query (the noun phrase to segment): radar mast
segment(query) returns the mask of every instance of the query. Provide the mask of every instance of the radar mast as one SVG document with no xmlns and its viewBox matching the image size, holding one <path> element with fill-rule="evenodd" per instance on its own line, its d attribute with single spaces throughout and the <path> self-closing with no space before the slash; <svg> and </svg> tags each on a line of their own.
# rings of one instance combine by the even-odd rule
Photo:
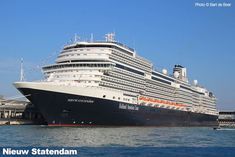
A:
<svg viewBox="0 0 235 157">
<path fill-rule="evenodd" d="M 115 42 L 114 36 L 115 38 L 115 33 L 107 33 L 105 36 L 106 41 L 109 42 Z"/>
</svg>

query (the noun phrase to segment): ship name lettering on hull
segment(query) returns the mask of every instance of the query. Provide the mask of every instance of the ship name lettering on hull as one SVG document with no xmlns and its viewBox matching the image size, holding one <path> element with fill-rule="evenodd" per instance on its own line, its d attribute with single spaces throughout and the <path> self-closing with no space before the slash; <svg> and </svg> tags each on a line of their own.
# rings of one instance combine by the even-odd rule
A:
<svg viewBox="0 0 235 157">
<path fill-rule="evenodd" d="M 133 110 L 139 110 L 139 107 L 132 105 L 125 104 L 121 103 L 119 103 L 119 109 Z"/>
<path fill-rule="evenodd" d="M 71 102 L 75 102 L 88 103 L 94 103 L 94 100 L 86 99 L 69 99 L 66 101 Z"/>
</svg>

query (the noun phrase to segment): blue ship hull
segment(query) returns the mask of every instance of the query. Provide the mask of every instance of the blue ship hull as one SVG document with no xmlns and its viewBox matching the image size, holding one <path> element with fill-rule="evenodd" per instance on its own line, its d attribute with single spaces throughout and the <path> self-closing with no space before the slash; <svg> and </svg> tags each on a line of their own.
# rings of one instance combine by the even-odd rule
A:
<svg viewBox="0 0 235 157">
<path fill-rule="evenodd" d="M 115 101 L 104 99 L 61 93 L 54 92 L 48 91 L 25 88 L 19 88 L 22 94 L 27 95 L 31 95 L 27 97 L 40 111 L 47 122 L 49 126 L 211 126 L 213 127 L 218 126 L 218 116 L 184 111 L 153 107 L 136 105 Z"/>
</svg>

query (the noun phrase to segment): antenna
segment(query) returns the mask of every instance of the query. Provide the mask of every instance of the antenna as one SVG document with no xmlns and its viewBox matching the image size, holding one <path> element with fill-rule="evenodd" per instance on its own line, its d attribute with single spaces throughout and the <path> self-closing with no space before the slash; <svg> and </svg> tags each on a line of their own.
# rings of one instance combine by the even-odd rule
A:
<svg viewBox="0 0 235 157">
<path fill-rule="evenodd" d="M 108 33 L 108 35 L 107 33 L 105 37 L 107 42 L 114 42 L 115 41 L 114 36 L 115 38 L 115 33 Z"/>
<path fill-rule="evenodd" d="M 23 63 L 23 58 L 21 58 L 21 62 L 20 73 L 20 80 L 21 82 L 24 81 L 24 76 Z"/>
<path fill-rule="evenodd" d="M 75 44 L 80 38 L 75 32 L 74 41 Z"/>
<path fill-rule="evenodd" d="M 133 46 L 134 52 L 136 52 L 135 48 L 136 50 L 135 45 L 136 47 L 135 43 L 135 39 L 133 39 Z"/>
<path fill-rule="evenodd" d="M 93 37 L 94 39 L 93 34 L 94 33 L 91 33 L 90 43 L 91 42 L 93 42 Z"/>
</svg>

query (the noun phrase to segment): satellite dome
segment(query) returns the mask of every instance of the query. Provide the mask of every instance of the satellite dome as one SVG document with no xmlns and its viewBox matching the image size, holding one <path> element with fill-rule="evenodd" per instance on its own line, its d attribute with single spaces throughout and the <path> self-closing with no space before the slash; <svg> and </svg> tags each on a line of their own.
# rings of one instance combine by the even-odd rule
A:
<svg viewBox="0 0 235 157">
<path fill-rule="evenodd" d="M 166 75 L 167 75 L 167 69 L 162 69 L 162 73 Z"/>
<path fill-rule="evenodd" d="M 177 78 L 179 77 L 179 72 L 175 71 L 174 73 L 174 77 Z"/>
</svg>

